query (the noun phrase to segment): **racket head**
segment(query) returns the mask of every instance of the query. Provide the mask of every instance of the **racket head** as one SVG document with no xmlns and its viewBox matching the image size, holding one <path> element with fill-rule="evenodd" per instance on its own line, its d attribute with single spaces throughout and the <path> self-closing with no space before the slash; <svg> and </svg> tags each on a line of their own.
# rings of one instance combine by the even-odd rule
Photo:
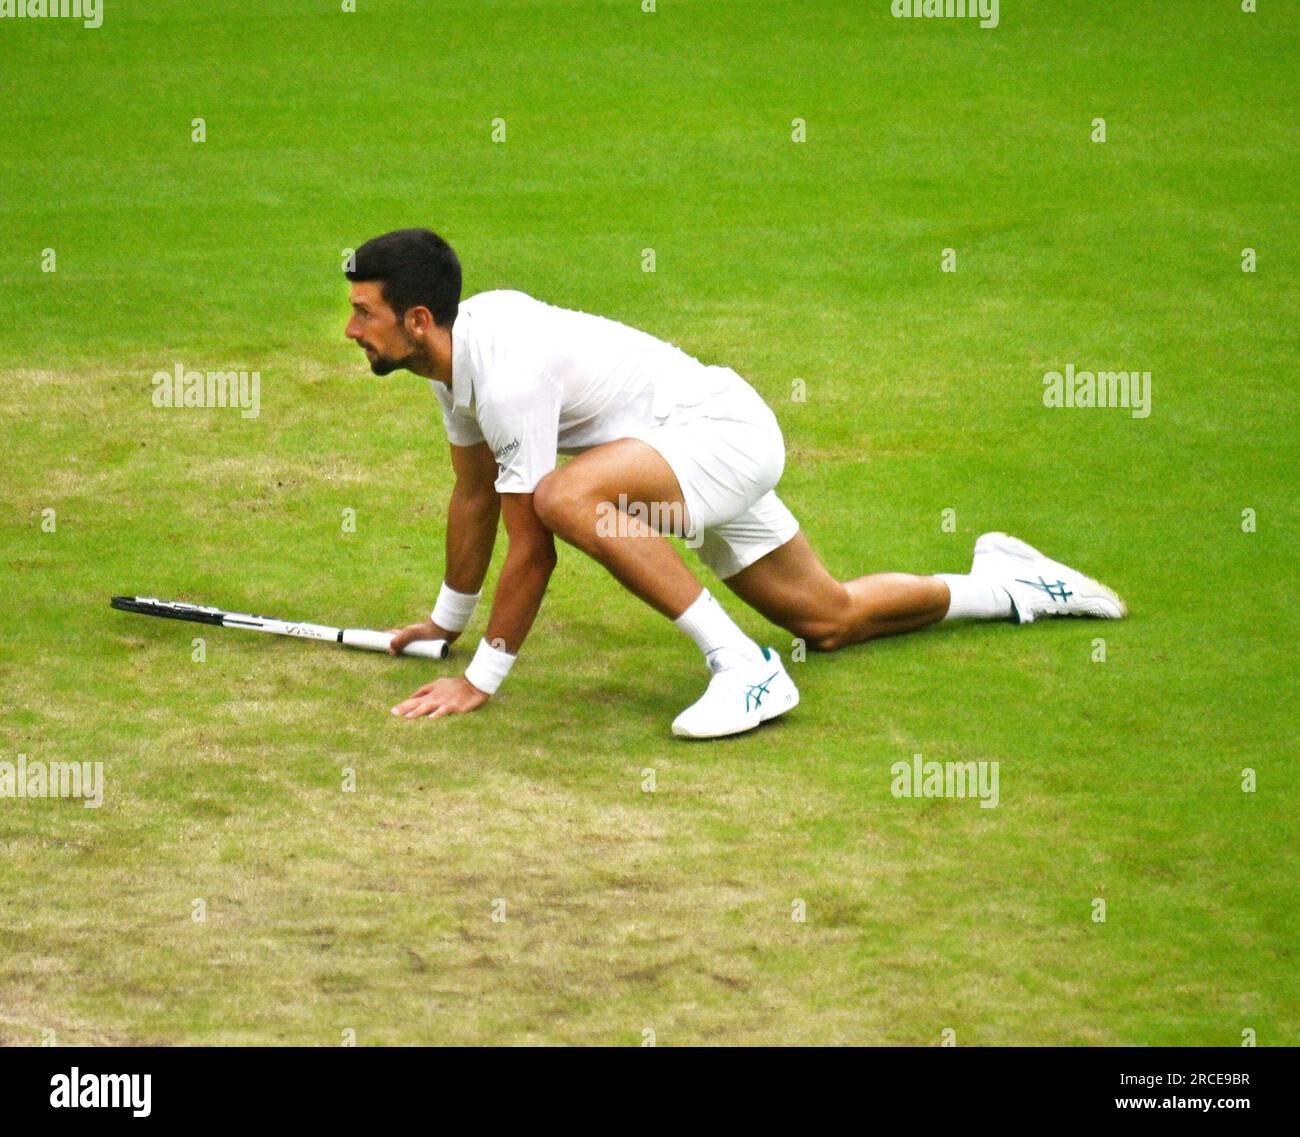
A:
<svg viewBox="0 0 1300 1137">
<path fill-rule="evenodd" d="M 110 599 L 110 606 L 115 609 L 132 613 L 216 625 L 221 625 L 227 613 L 220 609 L 181 602 L 165 601 L 149 597 L 115 596 Z"/>
</svg>

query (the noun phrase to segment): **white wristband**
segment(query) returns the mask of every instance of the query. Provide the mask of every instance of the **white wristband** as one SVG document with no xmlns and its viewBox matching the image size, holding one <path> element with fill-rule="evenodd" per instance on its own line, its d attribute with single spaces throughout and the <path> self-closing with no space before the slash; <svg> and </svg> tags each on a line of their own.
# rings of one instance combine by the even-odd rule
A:
<svg viewBox="0 0 1300 1137">
<path fill-rule="evenodd" d="M 484 639 L 480 643 L 474 657 L 465 673 L 466 680 L 479 690 L 489 695 L 494 694 L 508 674 L 517 657 L 494 647 Z"/>
<path fill-rule="evenodd" d="M 455 632 L 462 632 L 471 619 L 481 593 L 466 594 L 455 591 L 443 582 L 434 608 L 431 614 L 432 622 L 446 631 Z"/>
</svg>

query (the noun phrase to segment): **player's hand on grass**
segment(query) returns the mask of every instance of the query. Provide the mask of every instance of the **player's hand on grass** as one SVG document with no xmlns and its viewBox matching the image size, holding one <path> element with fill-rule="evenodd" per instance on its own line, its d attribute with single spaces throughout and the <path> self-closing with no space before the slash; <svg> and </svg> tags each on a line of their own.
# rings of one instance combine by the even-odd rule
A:
<svg viewBox="0 0 1300 1137">
<path fill-rule="evenodd" d="M 390 629 L 393 638 L 389 648 L 391 654 L 398 655 L 409 643 L 420 640 L 434 640 L 441 639 L 452 642 L 459 636 L 459 632 L 450 632 L 438 627 L 431 619 L 402 628 Z"/>
<path fill-rule="evenodd" d="M 469 712 L 479 708 L 489 700 L 490 696 L 475 687 L 464 677 L 443 677 L 425 685 L 416 690 L 410 698 L 392 708 L 391 714 L 408 718 L 425 716 L 436 718 L 443 715 Z"/>
</svg>

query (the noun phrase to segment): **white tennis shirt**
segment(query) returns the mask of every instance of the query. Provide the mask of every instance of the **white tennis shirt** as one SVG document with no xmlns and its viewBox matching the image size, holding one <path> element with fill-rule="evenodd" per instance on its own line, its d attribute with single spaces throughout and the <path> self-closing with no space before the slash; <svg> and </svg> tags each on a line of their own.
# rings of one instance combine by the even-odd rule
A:
<svg viewBox="0 0 1300 1137">
<path fill-rule="evenodd" d="M 452 330 L 452 385 L 430 381 L 442 408 L 447 437 L 453 445 L 470 446 L 486 440 L 498 462 L 497 492 L 528 493 L 557 465 L 557 453 L 576 453 L 666 421 L 677 409 L 696 406 L 735 380 L 734 372 L 706 366 L 676 346 L 614 320 L 547 304 L 517 290 L 483 292 L 461 302 Z"/>
</svg>

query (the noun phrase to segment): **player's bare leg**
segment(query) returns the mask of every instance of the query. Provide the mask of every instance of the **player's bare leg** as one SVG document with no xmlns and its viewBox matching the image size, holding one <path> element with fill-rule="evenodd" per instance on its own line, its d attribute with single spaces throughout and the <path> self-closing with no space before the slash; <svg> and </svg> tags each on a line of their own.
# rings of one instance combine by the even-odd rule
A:
<svg viewBox="0 0 1300 1137">
<path fill-rule="evenodd" d="M 869 639 L 913 631 L 947 618 L 1005 619 L 1027 624 L 1038 617 L 1057 615 L 1121 618 L 1127 613 L 1122 601 L 1108 588 L 1005 534 L 989 532 L 978 539 L 971 573 L 922 576 L 897 573 L 872 574 L 841 583 L 828 572 L 801 531 L 788 542 L 725 581 L 736 594 L 778 626 L 784 627 L 816 650 L 830 651 Z"/>
<path fill-rule="evenodd" d="M 706 738 L 743 732 L 798 705 L 798 693 L 774 650 L 759 647 L 741 630 L 687 568 L 671 544 L 645 520 L 626 511 L 616 518 L 610 514 L 621 503 L 643 505 L 650 517 L 669 523 L 686 517 L 680 486 L 670 466 L 654 448 L 639 440 L 623 439 L 590 449 L 543 479 L 534 493 L 534 507 L 543 524 L 557 536 L 599 560 L 627 589 L 668 617 L 698 645 L 713 675 L 705 695 L 675 719 L 673 733 L 686 737 Z"/>
<path fill-rule="evenodd" d="M 662 518 L 683 517 L 682 493 L 672 468 L 654 448 L 639 440 L 623 439 L 589 449 L 543 479 L 536 489 L 533 505 L 540 519 L 555 535 L 601 562 L 627 589 L 670 619 L 677 619 L 704 590 L 682 560 L 673 546 L 639 517 L 625 513 L 620 520 L 611 517 L 619 501 L 642 504 Z"/>
<path fill-rule="evenodd" d="M 841 583 L 824 566 L 801 529 L 789 542 L 724 581 L 733 592 L 771 621 L 803 639 L 812 649 L 829 651 L 868 639 L 912 631 L 941 620 L 950 607 L 948 585 L 938 577 L 893 573 L 872 574 Z"/>
</svg>

